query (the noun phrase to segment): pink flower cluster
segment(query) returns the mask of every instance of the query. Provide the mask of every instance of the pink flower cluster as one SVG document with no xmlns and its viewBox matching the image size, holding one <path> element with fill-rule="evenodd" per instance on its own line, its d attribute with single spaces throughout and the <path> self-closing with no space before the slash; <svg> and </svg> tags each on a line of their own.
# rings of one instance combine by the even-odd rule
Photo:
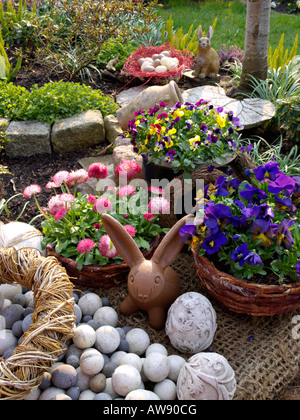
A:
<svg viewBox="0 0 300 420">
<path fill-rule="evenodd" d="M 99 250 L 104 257 L 110 258 L 114 258 L 119 255 L 110 238 L 108 235 L 103 235 L 100 239 L 98 246 Z M 84 254 L 84 255 L 89 253 L 95 248 L 96 244 L 90 239 L 83 239 L 78 243 L 77 250 L 80 254 Z"/>
<path fill-rule="evenodd" d="M 123 160 L 117 167 L 115 170 L 115 174 L 120 178 L 126 178 L 130 180 L 131 179 L 136 177 L 141 173 L 141 169 L 137 162 L 133 160 Z"/>
</svg>

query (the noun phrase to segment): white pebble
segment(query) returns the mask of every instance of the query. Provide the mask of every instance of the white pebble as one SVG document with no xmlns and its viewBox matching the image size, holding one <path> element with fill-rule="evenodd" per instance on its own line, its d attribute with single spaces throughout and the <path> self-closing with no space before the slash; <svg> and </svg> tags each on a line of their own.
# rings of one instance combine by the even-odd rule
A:
<svg viewBox="0 0 300 420">
<path fill-rule="evenodd" d="M 138 390 L 131 391 L 126 397 L 125 400 L 160 400 L 160 399 L 154 392 L 142 389 L 138 389 Z"/>
<path fill-rule="evenodd" d="M 93 376 L 100 372 L 102 369 L 104 365 L 104 359 L 101 353 L 95 349 L 88 349 L 83 352 L 83 353 L 80 358 L 80 367 L 82 372 L 87 375 Z"/>
<path fill-rule="evenodd" d="M 165 66 L 159 65 L 161 66 L 156 67 L 155 70 L 157 73 L 162 73 L 167 71 L 167 67 Z"/>
<path fill-rule="evenodd" d="M 27 395 L 28 396 L 23 399 L 26 401 L 34 401 L 39 400 L 40 396 L 42 391 L 38 388 L 37 388 L 33 390 Z"/>
<path fill-rule="evenodd" d="M 120 365 L 115 371 L 112 376 L 112 384 L 113 388 L 118 394 L 122 396 L 126 396 L 130 392 L 138 388 L 141 383 L 141 377 L 139 372 L 134 366 L 128 365 Z"/>
<path fill-rule="evenodd" d="M 112 383 L 112 378 L 107 378 L 106 381 L 106 385 L 104 389 L 103 393 L 105 393 L 112 397 L 112 399 L 119 397 L 119 395 L 114 389 Z"/>
<path fill-rule="evenodd" d="M 4 330 L 6 327 L 6 323 L 5 319 L 1 314 L 0 317 L 0 331 Z"/>
<path fill-rule="evenodd" d="M 28 307 L 34 307 L 34 295 L 33 291 L 30 291 L 26 292 L 24 296 L 25 296 L 26 300 L 25 306 Z"/>
<path fill-rule="evenodd" d="M 157 394 L 161 400 L 175 400 L 177 397 L 177 388 L 175 384 L 172 380 L 168 379 L 163 380 L 163 381 L 156 384 L 153 390 L 155 394 Z"/>
<path fill-rule="evenodd" d="M 82 392 L 89 389 L 89 385 L 91 377 L 90 376 L 83 373 L 80 367 L 79 367 L 76 369 L 77 373 L 77 381 L 76 385 L 80 390 Z"/>
<path fill-rule="evenodd" d="M 160 353 L 155 352 L 149 354 L 145 359 L 143 366 L 143 371 L 145 375 L 150 381 L 155 382 L 160 382 L 165 379 L 166 379 L 170 371 L 170 366 L 169 362 L 168 357 Z"/>
<path fill-rule="evenodd" d="M 3 329 L 4 330 L 0 331 L 0 356 L 3 356 L 9 348 L 10 347 L 14 347 L 17 345 L 18 341 L 16 337 L 13 334 L 11 330 Z"/>
<path fill-rule="evenodd" d="M 147 348 L 146 353 L 145 352 L 146 358 L 150 353 L 157 352 L 163 354 L 166 356 L 168 356 L 168 352 L 167 350 L 162 344 L 158 343 L 153 343 Z"/>
<path fill-rule="evenodd" d="M 106 307 L 102 307 L 95 312 L 93 319 L 98 322 L 99 322 L 101 326 L 105 326 L 110 325 L 108 326 L 116 327 L 118 323 L 118 315 L 116 311 L 111 307 L 105 306 Z"/>
<path fill-rule="evenodd" d="M 90 326 L 86 324 L 82 324 L 84 325 L 80 325 L 75 329 L 73 339 L 74 344 L 80 349 L 86 349 L 91 347 L 95 344 L 96 338 L 96 333 L 94 329 Z"/>
<path fill-rule="evenodd" d="M 121 365 L 130 365 L 135 367 L 138 371 L 140 374 L 142 369 L 143 363 L 141 359 L 137 354 L 133 353 L 128 353 L 123 356 L 119 363 L 121 367 Z"/>
<path fill-rule="evenodd" d="M 0 287 L 0 291 L 3 296 L 4 299 L 12 300 L 13 297 L 17 294 L 22 294 L 22 286 L 18 285 L 1 284 Z"/>
<path fill-rule="evenodd" d="M 51 387 L 42 392 L 39 398 L 39 400 L 45 401 L 46 400 L 50 400 L 53 398 L 57 395 L 62 394 L 66 394 L 66 391 L 62 389 L 54 387 Z"/>
<path fill-rule="evenodd" d="M 127 353 L 123 351 L 119 351 L 115 352 L 110 358 L 110 362 L 112 363 L 116 363 L 114 364 L 119 365 L 120 361 Z"/>
<path fill-rule="evenodd" d="M 186 362 L 184 358 L 180 356 L 176 355 L 169 355 L 168 358 L 170 366 L 170 371 L 168 377 L 168 379 L 170 379 L 174 382 L 176 383 L 181 369 L 182 367 Z"/>
<path fill-rule="evenodd" d="M 90 390 L 86 390 L 82 392 L 79 397 L 79 400 L 84 401 L 90 400 L 94 400 L 94 398 L 96 395 L 97 394 Z"/>
<path fill-rule="evenodd" d="M 126 339 L 129 345 L 129 351 L 130 353 L 134 353 L 140 356 L 143 355 L 150 344 L 150 340 L 149 336 L 145 330 L 138 328 L 134 328 L 129 331 L 126 335 Z"/>
<path fill-rule="evenodd" d="M 113 352 L 119 347 L 120 343 L 120 336 L 118 332 L 114 327 L 110 326 L 103 326 L 96 330 L 96 341 L 95 346 L 101 353 L 108 354 Z"/>
<path fill-rule="evenodd" d="M 83 316 L 85 315 L 89 315 L 93 316 L 98 309 L 102 307 L 102 303 L 101 299 L 97 294 L 93 293 L 89 293 L 84 295 L 79 299 L 78 304 L 82 312 Z"/>
</svg>

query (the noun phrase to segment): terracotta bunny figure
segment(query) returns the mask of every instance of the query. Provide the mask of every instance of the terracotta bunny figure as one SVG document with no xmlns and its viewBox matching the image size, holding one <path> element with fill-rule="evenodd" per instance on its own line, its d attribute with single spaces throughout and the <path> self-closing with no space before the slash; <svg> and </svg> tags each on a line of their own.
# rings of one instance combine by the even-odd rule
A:
<svg viewBox="0 0 300 420">
<path fill-rule="evenodd" d="M 183 246 L 179 231 L 186 222 L 186 219 L 192 216 L 186 216 L 177 222 L 164 238 L 156 250 L 151 260 L 146 260 L 133 239 L 118 221 L 109 215 L 103 213 L 102 220 L 106 231 L 120 254 L 131 269 L 128 278 L 128 295 L 120 306 L 120 310 L 124 315 L 129 315 L 138 310 L 142 310 L 148 313 L 150 325 L 156 329 L 160 329 L 164 326 L 166 315 L 166 311 L 177 298 L 180 294 L 180 281 L 178 276 L 174 270 L 169 266 L 180 252 Z"/>
<path fill-rule="evenodd" d="M 201 25 L 198 32 L 199 37 L 198 50 L 196 58 L 196 66 L 194 74 L 200 78 L 204 79 L 204 78 L 208 77 L 212 78 L 217 76 L 219 71 L 220 65 L 218 54 L 211 46 L 211 39 L 213 35 L 213 30 L 211 25 L 209 29 L 208 36 L 204 38 Z"/>
</svg>

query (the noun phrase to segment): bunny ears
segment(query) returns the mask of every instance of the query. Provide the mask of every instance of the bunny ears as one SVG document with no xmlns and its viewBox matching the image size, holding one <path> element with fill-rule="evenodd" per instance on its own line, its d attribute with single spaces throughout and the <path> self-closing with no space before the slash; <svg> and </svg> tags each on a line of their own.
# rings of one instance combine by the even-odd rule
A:
<svg viewBox="0 0 300 420">
<path fill-rule="evenodd" d="M 207 37 L 210 41 L 213 36 L 213 32 L 214 34 L 212 26 L 210 26 L 209 29 Z M 200 26 L 198 31 L 198 35 L 200 39 L 203 38 L 203 33 L 201 25 Z"/>
<path fill-rule="evenodd" d="M 114 244 L 117 250 L 130 268 L 141 264 L 145 259 L 143 255 L 133 239 L 119 222 L 111 216 L 107 214 L 102 214 L 102 221 L 107 233 Z M 163 270 L 169 266 L 175 259 L 180 252 L 184 245 L 179 234 L 179 230 L 185 225 L 188 218 L 193 217 L 189 215 L 184 217 L 177 222 L 170 230 L 159 245 L 152 258 L 152 261 L 160 266 Z"/>
</svg>

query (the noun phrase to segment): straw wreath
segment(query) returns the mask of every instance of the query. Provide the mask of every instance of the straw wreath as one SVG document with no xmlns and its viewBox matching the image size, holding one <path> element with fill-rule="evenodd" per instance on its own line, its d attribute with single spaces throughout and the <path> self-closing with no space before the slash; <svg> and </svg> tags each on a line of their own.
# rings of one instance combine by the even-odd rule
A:
<svg viewBox="0 0 300 420">
<path fill-rule="evenodd" d="M 32 320 L 32 324 L 27 332 L 23 336 L 21 343 L 15 349 L 11 357 L 5 360 L 0 357 L 0 399 L 9 400 L 22 400 L 34 389 L 40 385 L 45 372 L 49 371 L 65 347 L 66 341 L 72 337 L 75 320 L 73 292 L 73 286 L 64 268 L 60 266 L 55 257 L 43 257 L 38 250 L 31 248 L 2 248 L 0 252 L 0 283 L 17 283 L 33 291 L 34 295 L 35 309 Z"/>
</svg>

